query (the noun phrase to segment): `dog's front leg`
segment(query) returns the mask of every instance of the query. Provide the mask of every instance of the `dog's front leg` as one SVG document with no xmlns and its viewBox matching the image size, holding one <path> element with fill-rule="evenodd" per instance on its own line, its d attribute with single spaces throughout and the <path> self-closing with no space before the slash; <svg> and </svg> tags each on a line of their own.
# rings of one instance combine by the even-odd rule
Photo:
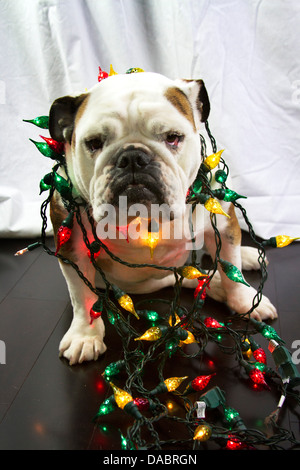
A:
<svg viewBox="0 0 300 470">
<path fill-rule="evenodd" d="M 97 298 L 95 294 L 84 282 L 79 276 L 75 269 L 69 264 L 60 260 L 60 266 L 67 284 L 73 309 L 73 318 L 69 329 L 61 340 L 59 347 L 59 355 L 68 359 L 71 365 L 85 361 L 98 359 L 99 355 L 105 352 L 106 347 L 103 341 L 105 330 L 104 324 L 101 317 L 96 319 L 90 325 L 90 310 Z M 88 280 L 94 287 L 95 281 L 95 270 L 87 254 L 87 249 L 83 241 L 81 230 L 75 221 L 73 226 L 71 239 L 63 246 L 59 253 L 69 260 L 73 261 Z M 51 204 L 51 218 L 56 233 L 57 221 L 64 217 L 60 206 Z"/>
<path fill-rule="evenodd" d="M 220 258 L 231 263 L 242 272 L 241 239 L 241 232 L 233 204 L 229 203 L 224 208 L 230 217 L 217 216 L 217 227 L 221 236 L 221 245 Z M 228 278 L 218 262 L 218 271 L 227 305 L 236 312 L 242 314 L 247 313 L 252 307 L 254 297 L 256 293 L 255 289 L 238 282 L 235 282 Z M 258 320 L 273 319 L 277 317 L 276 309 L 266 296 L 262 296 L 261 302 L 250 315 Z M 215 234 L 211 225 L 205 233 L 205 245 L 214 261 L 216 254 Z"/>
<path fill-rule="evenodd" d="M 59 354 L 69 360 L 70 365 L 77 363 L 81 363 L 84 361 L 97 360 L 100 354 L 105 353 L 106 347 L 103 341 L 105 330 L 102 318 L 95 319 L 90 325 L 90 310 L 97 298 L 85 284 L 71 266 L 61 262 L 61 269 L 66 280 L 73 309 L 73 319 L 70 327 L 62 339 L 59 346 Z M 84 266 L 79 260 L 78 265 L 86 278 L 90 280 L 95 276 L 94 268 Z"/>
</svg>

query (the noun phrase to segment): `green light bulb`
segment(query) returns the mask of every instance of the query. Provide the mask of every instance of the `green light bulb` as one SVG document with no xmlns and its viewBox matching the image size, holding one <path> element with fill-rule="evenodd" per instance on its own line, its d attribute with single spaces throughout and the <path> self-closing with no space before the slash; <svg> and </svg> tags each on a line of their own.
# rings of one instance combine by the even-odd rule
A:
<svg viewBox="0 0 300 470">
<path fill-rule="evenodd" d="M 95 420 L 100 417 L 111 413 L 112 412 L 117 408 L 116 402 L 114 396 L 115 395 L 112 395 L 104 401 L 100 406 L 98 411 L 94 419 Z"/>
<path fill-rule="evenodd" d="M 59 154 L 52 150 L 46 142 L 39 142 L 32 140 L 34 139 L 28 139 L 32 142 L 33 142 L 36 147 L 40 152 L 44 156 L 53 160 L 62 161 L 63 159 L 63 157 Z"/>
<path fill-rule="evenodd" d="M 48 174 L 44 176 L 40 182 L 40 194 L 45 191 L 51 189 L 53 180 L 53 176 L 52 173 L 48 173 Z"/>
<path fill-rule="evenodd" d="M 234 409 L 229 407 L 225 408 L 224 409 L 225 418 L 229 423 L 237 417 L 239 417 L 239 413 Z"/>
<path fill-rule="evenodd" d="M 108 308 L 106 309 L 107 317 L 108 319 L 111 324 L 114 325 L 116 320 L 116 317 L 114 313 Z"/>
<path fill-rule="evenodd" d="M 57 173 L 55 172 L 53 172 L 54 180 L 53 180 L 55 188 L 61 195 L 63 198 L 67 199 L 71 199 L 72 197 L 72 190 L 67 180 Z"/>
<path fill-rule="evenodd" d="M 156 311 L 148 310 L 138 310 L 137 312 L 139 316 L 148 320 L 149 321 L 155 322 L 161 320 L 161 318 L 157 312 Z"/>
<path fill-rule="evenodd" d="M 245 280 L 242 274 L 238 268 L 231 263 L 220 258 L 219 260 L 220 266 L 221 264 L 222 269 L 228 278 L 233 281 L 236 282 L 242 283 L 250 287 L 250 286 Z"/>
<path fill-rule="evenodd" d="M 125 361 L 123 360 L 119 360 L 108 365 L 105 369 L 102 375 L 103 375 L 106 380 L 110 380 L 110 377 L 118 375 L 125 365 Z"/>
<path fill-rule="evenodd" d="M 202 188 L 202 181 L 199 179 L 198 179 L 194 182 L 193 187 L 193 192 L 197 194 L 201 192 Z"/>
<path fill-rule="evenodd" d="M 277 333 L 276 331 L 272 326 L 268 325 L 262 321 L 261 323 L 253 318 L 250 318 L 250 321 L 258 332 L 262 334 L 266 339 L 270 340 L 274 340 L 279 342 L 284 343 L 284 342 Z"/>
<path fill-rule="evenodd" d="M 47 129 L 49 128 L 49 117 L 47 116 L 39 116 L 31 120 L 22 120 L 25 122 L 31 123 L 35 125 L 40 128 Z"/>
<path fill-rule="evenodd" d="M 224 183 L 226 181 L 227 177 L 227 175 L 225 171 L 223 170 L 217 170 L 215 174 L 215 180 L 219 183 Z"/>
<path fill-rule="evenodd" d="M 218 189 L 213 192 L 215 197 L 216 197 L 227 202 L 233 202 L 238 199 L 241 198 L 246 198 L 246 196 L 239 195 L 239 194 L 232 190 L 227 188 L 223 189 L 222 187 L 222 189 Z"/>
</svg>

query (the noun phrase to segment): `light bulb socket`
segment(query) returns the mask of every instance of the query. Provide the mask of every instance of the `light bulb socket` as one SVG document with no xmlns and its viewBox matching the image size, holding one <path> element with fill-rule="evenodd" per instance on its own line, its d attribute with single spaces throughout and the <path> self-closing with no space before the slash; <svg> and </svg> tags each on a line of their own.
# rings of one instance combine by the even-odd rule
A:
<svg viewBox="0 0 300 470">
<path fill-rule="evenodd" d="M 138 407 L 133 403 L 135 402 L 131 401 L 125 405 L 123 409 L 129 414 L 133 416 L 135 419 L 139 419 L 138 420 L 143 418 L 143 416 L 138 409 Z"/>
</svg>

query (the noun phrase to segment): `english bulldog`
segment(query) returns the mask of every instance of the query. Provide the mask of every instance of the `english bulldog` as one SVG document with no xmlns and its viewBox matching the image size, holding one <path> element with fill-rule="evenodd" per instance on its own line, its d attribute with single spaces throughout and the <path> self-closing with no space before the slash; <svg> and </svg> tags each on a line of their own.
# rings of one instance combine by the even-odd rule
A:
<svg viewBox="0 0 300 470">
<path fill-rule="evenodd" d="M 116 225 L 121 217 L 120 198 L 126 198 L 128 211 L 137 203 L 148 209 L 154 205 L 172 207 L 170 218 L 160 221 L 170 228 L 170 236 L 161 239 L 152 253 L 141 237 L 129 237 L 118 231 L 118 236 L 103 240 L 109 250 L 128 263 L 147 264 L 147 267 L 135 269 L 119 263 L 111 258 L 105 250 L 101 250 L 97 260 L 108 281 L 116 285 L 126 293 L 146 294 L 175 284 L 174 274 L 166 270 L 158 270 L 148 265 L 173 266 L 184 266 L 190 254 L 188 236 L 174 237 L 172 230 L 176 221 L 187 220 L 186 193 L 195 179 L 201 163 L 200 134 L 211 110 L 208 95 L 203 80 L 172 80 L 159 74 L 142 72 L 138 73 L 111 75 L 87 92 L 76 96 L 67 96 L 57 99 L 51 106 L 49 117 L 49 130 L 52 138 L 65 144 L 65 154 L 68 175 L 73 185 L 73 191 L 85 201 L 92 213 L 95 224 L 100 226 L 107 213 L 107 207 L 115 207 L 117 216 Z M 97 298 L 69 264 L 60 262 L 61 269 L 67 283 L 74 314 L 72 322 L 59 346 L 60 355 L 68 359 L 70 365 L 96 359 L 107 350 L 104 341 L 105 328 L 101 316 L 90 325 L 89 311 Z M 259 269 L 257 250 L 250 247 L 241 247 L 241 232 L 233 204 L 223 201 L 222 206 L 228 217 L 217 215 L 218 229 L 222 238 L 221 258 L 230 262 L 240 269 Z M 206 293 L 218 301 L 225 302 L 236 313 L 246 313 L 252 306 L 255 288 L 231 281 L 220 268 L 214 276 Z M 96 271 L 87 254 L 87 250 L 82 239 L 82 232 L 75 221 L 70 240 L 59 251 L 77 264 L 82 272 L 93 285 L 98 285 Z M 216 250 L 215 237 L 208 211 L 200 205 L 204 213 L 197 231 L 203 233 L 205 248 L 214 260 Z M 55 234 L 67 214 L 59 194 L 55 191 L 51 203 L 51 219 Z M 268 298 L 264 297 L 251 315 L 258 320 L 274 319 L 277 315 L 276 310 Z M 86 208 L 82 209 L 82 219 L 89 237 L 93 239 L 86 216 Z M 199 281 L 184 279 L 184 286 L 195 288 Z M 137 219 L 132 215 L 132 222 Z"/>
</svg>

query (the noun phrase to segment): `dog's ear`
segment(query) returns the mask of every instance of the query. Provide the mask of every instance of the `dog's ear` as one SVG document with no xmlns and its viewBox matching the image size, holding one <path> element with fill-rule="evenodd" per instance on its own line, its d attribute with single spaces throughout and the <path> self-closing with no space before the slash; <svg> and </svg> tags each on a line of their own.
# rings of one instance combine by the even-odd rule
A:
<svg viewBox="0 0 300 470">
<path fill-rule="evenodd" d="M 210 111 L 210 104 L 208 95 L 203 79 L 195 80 L 180 79 L 176 81 L 181 89 L 187 96 L 193 108 L 195 118 L 197 127 L 202 123 L 207 121 Z"/>
<path fill-rule="evenodd" d="M 50 109 L 49 118 L 49 131 L 52 138 L 59 142 L 71 142 L 75 119 L 78 110 L 81 105 L 88 95 L 87 93 L 72 97 L 74 96 L 68 96 L 62 97 L 54 101 Z"/>
</svg>

